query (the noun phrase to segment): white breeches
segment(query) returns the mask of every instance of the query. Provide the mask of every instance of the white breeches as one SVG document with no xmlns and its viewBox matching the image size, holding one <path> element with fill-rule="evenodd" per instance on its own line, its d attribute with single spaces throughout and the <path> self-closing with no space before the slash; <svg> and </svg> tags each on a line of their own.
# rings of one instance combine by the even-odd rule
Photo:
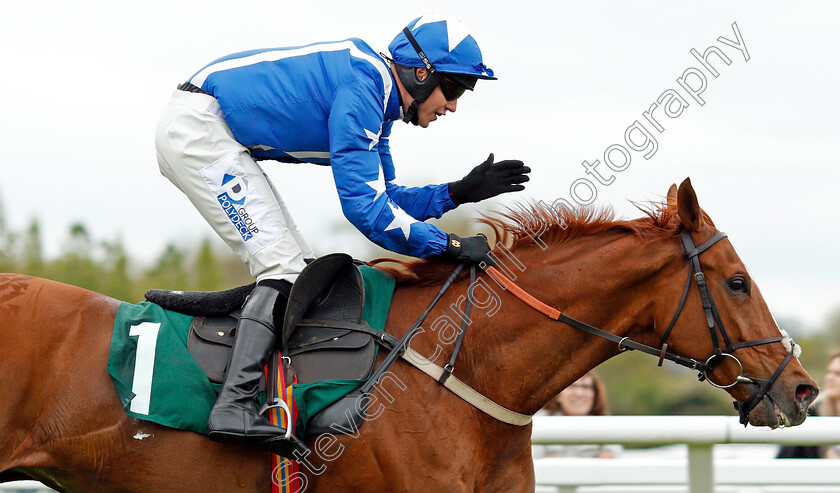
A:
<svg viewBox="0 0 840 493">
<path fill-rule="evenodd" d="M 257 280 L 270 279 L 283 279 L 293 283 L 305 265 L 304 257 L 314 257 L 314 252 L 297 228 L 283 201 L 262 169 L 252 158 L 247 148 L 237 142 L 223 118 L 218 103 L 211 95 L 176 90 L 157 126 L 155 137 L 158 164 L 162 173 L 183 192 L 215 231 L 249 267 L 251 273 Z"/>
</svg>

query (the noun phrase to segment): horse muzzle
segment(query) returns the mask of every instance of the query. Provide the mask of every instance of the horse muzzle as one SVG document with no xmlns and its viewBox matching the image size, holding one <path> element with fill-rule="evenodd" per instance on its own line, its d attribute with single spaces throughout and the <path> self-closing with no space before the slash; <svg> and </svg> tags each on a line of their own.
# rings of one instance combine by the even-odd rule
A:
<svg viewBox="0 0 840 493">
<path fill-rule="evenodd" d="M 772 428 L 795 426 L 801 424 L 807 417 L 809 406 L 816 398 L 819 392 L 818 388 L 811 383 L 803 382 L 796 385 L 791 388 L 780 389 L 772 388 L 763 395 L 758 402 L 753 405 L 752 409 L 747 409 L 747 405 L 761 390 L 761 386 L 757 381 L 749 385 L 753 388 L 748 398 L 734 403 L 735 409 L 739 411 L 741 423 L 756 426 L 764 426 Z"/>
</svg>

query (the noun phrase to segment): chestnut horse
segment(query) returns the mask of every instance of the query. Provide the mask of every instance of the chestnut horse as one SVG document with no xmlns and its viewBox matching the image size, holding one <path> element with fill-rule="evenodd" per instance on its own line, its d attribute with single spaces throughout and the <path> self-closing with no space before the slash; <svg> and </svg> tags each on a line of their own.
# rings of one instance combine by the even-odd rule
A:
<svg viewBox="0 0 840 493">
<path fill-rule="evenodd" d="M 206 491 L 270 492 L 272 478 L 269 454 L 235 445 L 213 443 L 201 434 L 171 429 L 127 417 L 105 370 L 117 301 L 83 289 L 21 275 L 6 274 L 0 282 L 0 482 L 32 477 L 59 491 L 133 492 Z M 699 206 L 689 180 L 669 191 L 667 202 L 635 220 L 613 221 L 608 213 L 576 212 L 537 205 L 512 210 L 502 219 L 487 220 L 497 232 L 496 258 L 506 260 L 518 286 L 569 316 L 641 344 L 657 346 L 680 303 L 690 265 L 680 237 L 685 230 L 697 246 L 716 235 L 717 229 Z M 534 491 L 535 483 L 530 447 L 531 426 L 506 425 L 482 412 L 400 359 L 391 368 L 387 389 L 368 410 L 370 420 L 353 435 L 309 437 L 307 444 L 313 452 L 302 461 L 300 482 L 306 492 L 406 491 L 445 492 Z M 452 374 L 501 406 L 530 416 L 558 393 L 596 365 L 619 353 L 619 345 L 547 317 L 504 290 L 487 274 L 479 271 L 470 322 Z M 735 382 L 739 370 L 733 358 L 721 358 L 714 379 L 736 383 L 725 391 L 738 401 L 747 401 L 786 359 L 790 360 L 747 417 L 753 426 L 798 425 L 818 392 L 814 382 L 780 340 L 780 332 L 761 295 L 729 241 L 722 239 L 702 253 L 701 263 L 710 294 L 733 343 L 770 338 L 774 341 L 738 350 L 745 377 Z M 453 266 L 433 260 L 402 265 L 385 331 L 400 337 L 424 310 Z M 422 331 L 411 342 L 412 349 L 441 365 L 450 359 L 469 281 L 463 273 L 432 311 Z M 704 362 L 715 351 L 697 286 L 693 282 L 668 339 L 668 352 Z"/>
</svg>

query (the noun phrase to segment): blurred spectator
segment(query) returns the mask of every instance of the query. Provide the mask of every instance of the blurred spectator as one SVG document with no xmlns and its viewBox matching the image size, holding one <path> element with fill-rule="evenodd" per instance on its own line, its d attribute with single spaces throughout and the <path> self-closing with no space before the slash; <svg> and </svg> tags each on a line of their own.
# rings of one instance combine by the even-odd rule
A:
<svg viewBox="0 0 840 493">
<path fill-rule="evenodd" d="M 536 414 L 539 415 L 560 416 L 609 415 L 605 389 L 604 385 L 594 372 L 589 372 L 565 389 Z M 578 457 L 611 458 L 621 453 L 622 449 L 621 445 L 536 445 L 531 447 L 533 458 L 550 457 Z"/>
<path fill-rule="evenodd" d="M 836 352 L 829 358 L 824 383 L 820 391 L 819 397 L 815 405 L 809 411 L 809 415 L 840 416 L 840 352 Z M 782 446 L 776 458 L 840 458 L 840 445 L 827 447 L 807 446 Z"/>
<path fill-rule="evenodd" d="M 833 354 L 829 360 L 818 406 L 819 414 L 823 416 L 840 416 L 840 351 Z M 828 458 L 840 458 L 840 446 L 836 445 L 825 448 L 827 449 L 823 452 L 823 457 Z"/>
</svg>

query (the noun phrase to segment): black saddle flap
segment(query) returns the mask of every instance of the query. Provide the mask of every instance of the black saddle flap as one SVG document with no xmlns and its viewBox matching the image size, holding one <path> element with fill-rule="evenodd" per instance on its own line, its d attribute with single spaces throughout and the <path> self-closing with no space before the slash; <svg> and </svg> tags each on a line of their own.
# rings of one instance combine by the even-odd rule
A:
<svg viewBox="0 0 840 493">
<path fill-rule="evenodd" d="M 231 349 L 233 345 L 235 328 L 241 312 L 238 310 L 222 317 L 210 317 L 198 316 L 194 317 L 187 337 L 187 347 L 195 361 L 204 372 L 212 383 L 220 384 L 224 382 Z M 263 375 L 260 379 L 259 390 L 265 390 L 265 379 Z"/>
<path fill-rule="evenodd" d="M 235 316 L 213 317 L 194 317 L 187 339 L 187 348 L 199 366 L 213 383 L 223 383 L 226 371 L 229 356 L 234 340 L 234 329 L 237 323 L 239 312 L 236 312 Z"/>
<path fill-rule="evenodd" d="M 368 377 L 375 362 L 376 350 L 376 344 L 371 336 L 363 333 L 353 333 L 342 337 L 337 341 L 327 341 L 305 348 L 301 348 L 290 354 L 291 366 L 296 371 L 299 383 L 303 384 L 333 379 L 342 379 L 363 380 Z"/>
<path fill-rule="evenodd" d="M 342 253 L 334 253 L 317 259 L 305 267 L 293 285 L 288 301 L 282 330 L 281 347 L 286 348 L 291 335 L 305 317 L 338 320 L 361 323 L 364 304 L 364 284 L 360 273 L 353 263 L 352 257 Z"/>
<path fill-rule="evenodd" d="M 234 331 L 240 312 L 238 311 L 224 317 L 196 317 L 193 319 L 192 328 L 196 336 L 206 342 L 225 345 L 232 348 L 234 339 Z"/>
<path fill-rule="evenodd" d="M 287 354 L 293 356 L 302 352 L 326 349 L 346 350 L 363 348 L 371 339 L 369 335 L 364 333 L 354 332 L 343 329 L 331 329 L 319 328 L 299 327 L 290 337 Z"/>
</svg>

